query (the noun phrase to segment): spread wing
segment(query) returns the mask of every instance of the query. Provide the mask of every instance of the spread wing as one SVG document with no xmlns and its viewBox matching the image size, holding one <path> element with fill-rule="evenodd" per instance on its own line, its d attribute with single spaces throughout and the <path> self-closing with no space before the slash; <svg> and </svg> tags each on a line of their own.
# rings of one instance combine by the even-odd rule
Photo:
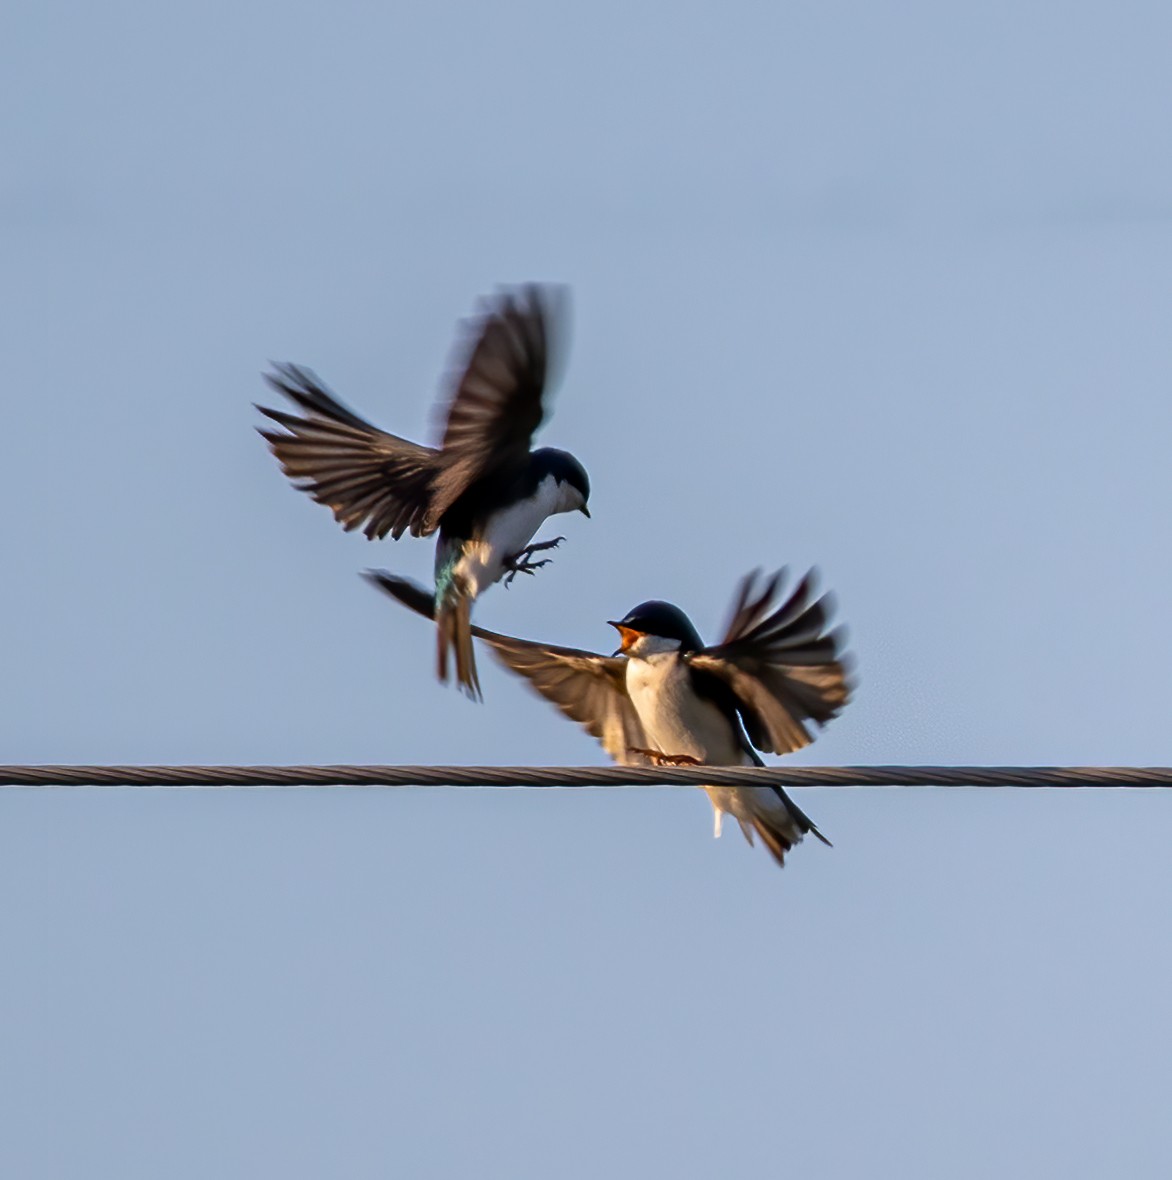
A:
<svg viewBox="0 0 1172 1180">
<path fill-rule="evenodd" d="M 448 407 L 442 442 L 443 469 L 437 481 L 435 499 L 428 519 L 432 525 L 475 481 L 496 475 L 509 480 L 525 468 L 533 435 L 543 419 L 543 394 L 552 377 L 558 337 L 564 334 L 567 298 L 564 288 L 531 285 L 504 292 L 486 305 L 484 318 L 474 324 L 477 335 Z"/>
<path fill-rule="evenodd" d="M 852 691 L 851 662 L 844 652 L 845 630 L 826 630 L 834 602 L 828 594 L 814 599 L 814 571 L 804 576 L 792 592 L 774 609 L 784 570 L 758 584 L 757 571 L 742 579 L 723 640 L 688 657 L 692 666 L 718 677 L 732 689 L 749 738 L 762 751 L 783 754 L 801 748 L 813 740 L 811 726 L 822 726 L 841 711 Z"/>
<path fill-rule="evenodd" d="M 294 485 L 328 507 L 347 531 L 360 527 L 369 539 L 383 538 L 388 532 L 397 540 L 406 530 L 417 536 L 432 532 L 437 524 L 428 520 L 433 484 L 439 469 L 439 452 L 379 430 L 343 405 L 319 381 L 310 370 L 283 363 L 264 376 L 269 385 L 304 411 L 302 416 L 258 406 L 261 412 L 284 429 L 259 430 Z"/>
<path fill-rule="evenodd" d="M 578 649 L 548 645 L 512 638 L 473 625 L 472 633 L 490 646 L 499 662 L 528 681 L 534 689 L 572 720 L 582 725 L 618 763 L 630 765 L 645 764 L 646 758 L 631 751 L 648 745 L 625 686 L 626 658 L 608 657 Z M 378 588 L 424 617 L 434 617 L 434 597 L 417 584 L 382 571 L 368 571 L 365 576 Z"/>
</svg>

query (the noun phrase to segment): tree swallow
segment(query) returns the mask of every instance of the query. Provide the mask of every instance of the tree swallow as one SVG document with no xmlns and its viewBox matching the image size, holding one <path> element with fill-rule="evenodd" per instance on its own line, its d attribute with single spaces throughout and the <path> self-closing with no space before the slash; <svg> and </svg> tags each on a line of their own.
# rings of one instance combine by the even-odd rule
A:
<svg viewBox="0 0 1172 1180">
<path fill-rule="evenodd" d="M 311 371 L 291 364 L 277 364 L 265 380 L 303 410 L 304 417 L 260 406 L 256 407 L 285 430 L 259 430 L 295 486 L 331 509 L 346 531 L 361 527 L 367 538 L 439 535 L 436 549 L 434 611 L 437 624 L 437 673 L 446 682 L 450 652 L 454 652 L 457 683 L 471 698 L 481 697 L 470 633 L 471 603 L 502 576 L 508 584 L 517 573 L 531 574 L 548 561 L 532 561 L 534 553 L 556 547 L 564 537 L 537 544 L 529 543 L 548 516 L 578 510 L 588 517 L 589 479 L 583 466 L 569 453 L 548 447 L 530 451 L 531 438 L 544 417 L 542 398 L 554 371 L 556 337 L 564 322 L 564 289 L 528 285 L 484 301 L 482 318 L 467 325 L 472 344 L 447 406 L 441 444 L 432 449 L 382 431 L 348 409 L 325 388 Z"/>
<path fill-rule="evenodd" d="M 785 755 L 813 741 L 812 726 L 822 726 L 841 711 L 853 689 L 850 658 L 844 654 L 845 630 L 826 630 L 834 606 L 829 595 L 814 597 L 813 570 L 778 604 L 784 570 L 771 577 L 759 580 L 757 571 L 741 580 L 724 636 L 717 645 L 705 646 L 690 620 L 678 607 L 663 601 L 644 602 L 615 623 L 622 645 L 612 656 L 531 642 L 472 627 L 472 633 L 490 645 L 500 663 L 528 680 L 534 689 L 598 739 L 616 761 L 627 764 L 765 765 L 756 750 Z M 809 832 L 829 843 L 781 787 L 709 787 L 704 788 L 715 810 L 715 835 L 720 836 L 722 814 L 732 814 L 751 845 L 757 833 L 780 866 L 787 852 Z M 417 613 L 431 617 L 432 597 L 418 585 L 379 570 L 366 575 L 375 585 Z"/>
</svg>

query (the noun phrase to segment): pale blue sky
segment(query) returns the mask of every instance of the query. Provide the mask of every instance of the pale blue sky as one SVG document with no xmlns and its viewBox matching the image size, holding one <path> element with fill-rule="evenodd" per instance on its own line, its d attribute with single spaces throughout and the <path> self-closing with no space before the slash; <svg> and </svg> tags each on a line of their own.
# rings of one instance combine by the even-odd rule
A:
<svg viewBox="0 0 1172 1180">
<path fill-rule="evenodd" d="M 421 437 L 458 320 L 497 282 L 551 279 L 572 285 L 575 331 L 546 444 L 572 448 L 592 472 L 594 520 L 564 518 L 568 542 L 539 577 L 484 599 L 479 619 L 500 630 L 599 648 L 614 644 L 605 621 L 651 595 L 677 600 L 711 636 L 740 574 L 756 565 L 818 563 L 850 627 L 862 688 L 802 762 L 1168 763 L 1172 261 L 1171 10 L 1159 3 L 820 4 L 66 4 L 10 2 L 0 27 L 0 338 L 5 380 L 2 761 L 601 762 L 596 744 L 484 659 L 481 708 L 431 681 L 432 633 L 355 576 L 372 564 L 426 577 L 430 543 L 367 544 L 289 488 L 251 428 L 268 358 L 306 363 L 380 425 Z M 716 844 L 700 792 L 320 792 L 302 793 L 0 793 L 0 1174 L 25 1177 L 559 1177 L 1167 1175 L 1172 798 L 1156 793 L 802 791 L 798 799 L 836 846 L 803 845 L 783 873 L 732 831 Z"/>
</svg>

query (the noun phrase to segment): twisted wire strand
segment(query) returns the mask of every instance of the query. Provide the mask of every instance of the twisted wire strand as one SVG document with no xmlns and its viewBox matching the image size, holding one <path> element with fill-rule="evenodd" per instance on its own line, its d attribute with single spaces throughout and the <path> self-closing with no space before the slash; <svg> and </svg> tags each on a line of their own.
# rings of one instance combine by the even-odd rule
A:
<svg viewBox="0 0 1172 1180">
<path fill-rule="evenodd" d="M 259 788 L 353 787 L 374 788 L 431 787 L 526 787 L 567 788 L 699 786 L 872 787 L 916 787 L 1139 788 L 1172 787 L 1172 767 L 1110 767 L 882 766 L 733 768 L 677 766 L 645 767 L 291 765 L 224 766 L 220 765 L 9 765 L 0 767 L 0 787 L 58 787 Z"/>
</svg>

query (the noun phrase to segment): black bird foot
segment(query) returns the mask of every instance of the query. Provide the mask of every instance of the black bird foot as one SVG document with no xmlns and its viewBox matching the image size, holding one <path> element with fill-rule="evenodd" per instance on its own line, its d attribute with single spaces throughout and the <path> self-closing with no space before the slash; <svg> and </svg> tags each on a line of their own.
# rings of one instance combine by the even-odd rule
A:
<svg viewBox="0 0 1172 1180">
<path fill-rule="evenodd" d="M 549 559 L 533 562 L 521 561 L 513 559 L 506 567 L 509 571 L 502 584 L 507 588 L 518 573 L 533 575 L 536 570 L 551 563 Z"/>
<path fill-rule="evenodd" d="M 658 751 L 641 748 L 631 747 L 627 752 L 644 756 L 650 759 L 658 767 L 682 766 L 699 766 L 704 765 L 700 760 L 692 756 L 684 754 L 668 754 Z"/>
<path fill-rule="evenodd" d="M 556 548 L 565 540 L 565 536 L 558 536 L 549 541 L 531 544 L 515 556 L 514 561 L 518 561 L 530 558 L 534 553 L 551 550 Z"/>
<path fill-rule="evenodd" d="M 534 562 L 529 560 L 534 553 L 550 550 L 555 548 L 566 539 L 560 536 L 549 541 L 530 545 L 512 557 L 507 559 L 504 564 L 508 572 L 503 584 L 507 589 L 518 573 L 533 575 L 535 571 L 550 563 L 550 558 Z"/>
</svg>

